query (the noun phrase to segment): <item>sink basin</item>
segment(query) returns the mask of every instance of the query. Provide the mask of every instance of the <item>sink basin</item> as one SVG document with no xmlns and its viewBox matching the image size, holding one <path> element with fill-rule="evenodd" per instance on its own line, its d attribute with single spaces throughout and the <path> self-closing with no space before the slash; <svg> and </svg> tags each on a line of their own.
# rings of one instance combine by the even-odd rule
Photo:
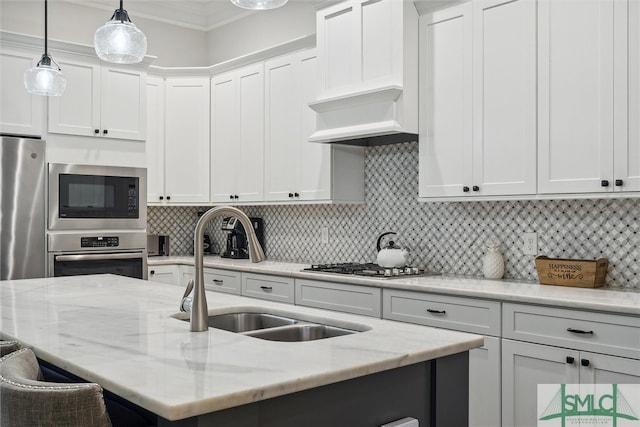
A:
<svg viewBox="0 0 640 427">
<path fill-rule="evenodd" d="M 244 334 L 250 336 L 257 338 L 274 341 L 291 342 L 295 342 L 316 340 L 351 334 L 355 333 L 356 331 L 330 326 L 317 324 L 296 324 L 298 325 L 287 326 L 271 329 L 265 329 Z"/>
<path fill-rule="evenodd" d="M 209 327 L 235 332 L 244 332 L 295 324 L 297 320 L 280 316 L 263 313 L 240 312 L 238 313 L 232 313 L 208 316 L 208 323 Z"/>
</svg>

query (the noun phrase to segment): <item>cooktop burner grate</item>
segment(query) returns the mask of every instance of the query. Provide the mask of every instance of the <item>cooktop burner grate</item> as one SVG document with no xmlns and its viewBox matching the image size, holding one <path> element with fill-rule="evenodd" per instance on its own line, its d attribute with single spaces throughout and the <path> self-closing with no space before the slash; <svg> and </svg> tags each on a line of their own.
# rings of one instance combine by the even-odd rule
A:
<svg viewBox="0 0 640 427">
<path fill-rule="evenodd" d="M 303 271 L 322 273 L 329 273 L 360 276 L 376 278 L 391 278 L 415 276 L 419 276 L 438 275 L 439 273 L 430 272 L 414 267 L 407 266 L 400 268 L 385 268 L 373 263 L 359 263 L 350 262 L 346 263 L 338 263 L 314 264 L 307 268 L 303 269 Z"/>
</svg>

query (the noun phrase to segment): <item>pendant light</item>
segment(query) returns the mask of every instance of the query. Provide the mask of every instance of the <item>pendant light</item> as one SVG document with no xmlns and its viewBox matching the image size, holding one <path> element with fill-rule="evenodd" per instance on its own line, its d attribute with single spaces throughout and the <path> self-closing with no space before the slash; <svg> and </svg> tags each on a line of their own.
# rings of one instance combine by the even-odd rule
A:
<svg viewBox="0 0 640 427">
<path fill-rule="evenodd" d="M 245 9 L 256 10 L 265 10 L 274 9 L 285 5 L 288 0 L 230 0 L 234 5 Z"/>
<path fill-rule="evenodd" d="M 123 9 L 123 0 L 120 0 L 120 7 L 114 13 L 110 20 L 97 30 L 94 36 L 94 47 L 99 58 L 108 62 L 122 64 L 132 64 L 141 62 L 146 52 L 147 46 L 146 36 L 130 21 L 127 11 Z"/>
<path fill-rule="evenodd" d="M 36 66 L 26 71 L 24 75 L 24 83 L 27 91 L 32 94 L 47 96 L 61 96 L 66 87 L 66 80 L 59 67 L 48 53 L 48 28 L 47 24 L 48 18 L 48 5 L 47 0 L 44 0 L 45 9 L 44 46 L 44 53 Z"/>
</svg>

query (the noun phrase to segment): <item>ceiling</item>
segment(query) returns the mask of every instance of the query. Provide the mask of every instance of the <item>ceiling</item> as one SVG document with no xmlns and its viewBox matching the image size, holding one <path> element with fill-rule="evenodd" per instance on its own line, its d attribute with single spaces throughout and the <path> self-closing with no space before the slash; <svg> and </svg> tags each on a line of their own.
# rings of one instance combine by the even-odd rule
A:
<svg viewBox="0 0 640 427">
<path fill-rule="evenodd" d="M 123 5 L 134 22 L 136 17 L 142 17 L 162 22 L 170 23 L 194 29 L 205 31 L 230 23 L 254 13 L 260 12 L 246 10 L 233 5 L 229 0 L 126 0 Z M 113 11 L 119 7 L 119 0 L 67 0 L 67 1 L 106 10 Z M 289 2 L 300 2 L 319 3 L 319 0 L 289 0 Z"/>
<path fill-rule="evenodd" d="M 251 11 L 234 6 L 229 0 L 126 0 L 123 5 L 135 23 L 136 16 L 182 26 L 203 31 L 207 31 L 243 18 L 259 11 Z M 113 12 L 119 5 L 119 0 L 65 0 L 67 1 L 97 8 Z M 439 8 L 445 5 L 460 0 L 413 0 L 418 10 L 422 13 Z M 289 0 L 289 3 L 308 3 L 314 6 L 336 0 Z"/>
</svg>

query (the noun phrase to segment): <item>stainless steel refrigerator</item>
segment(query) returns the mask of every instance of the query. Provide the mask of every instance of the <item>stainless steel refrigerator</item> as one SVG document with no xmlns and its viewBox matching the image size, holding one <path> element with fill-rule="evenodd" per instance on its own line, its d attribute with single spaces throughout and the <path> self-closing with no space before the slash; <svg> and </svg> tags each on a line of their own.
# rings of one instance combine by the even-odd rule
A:
<svg viewBox="0 0 640 427">
<path fill-rule="evenodd" d="M 15 136 L 0 136 L 0 280 L 45 277 L 46 242 L 45 237 L 45 175 L 46 171 L 45 152 L 45 141 L 35 138 Z"/>
</svg>

